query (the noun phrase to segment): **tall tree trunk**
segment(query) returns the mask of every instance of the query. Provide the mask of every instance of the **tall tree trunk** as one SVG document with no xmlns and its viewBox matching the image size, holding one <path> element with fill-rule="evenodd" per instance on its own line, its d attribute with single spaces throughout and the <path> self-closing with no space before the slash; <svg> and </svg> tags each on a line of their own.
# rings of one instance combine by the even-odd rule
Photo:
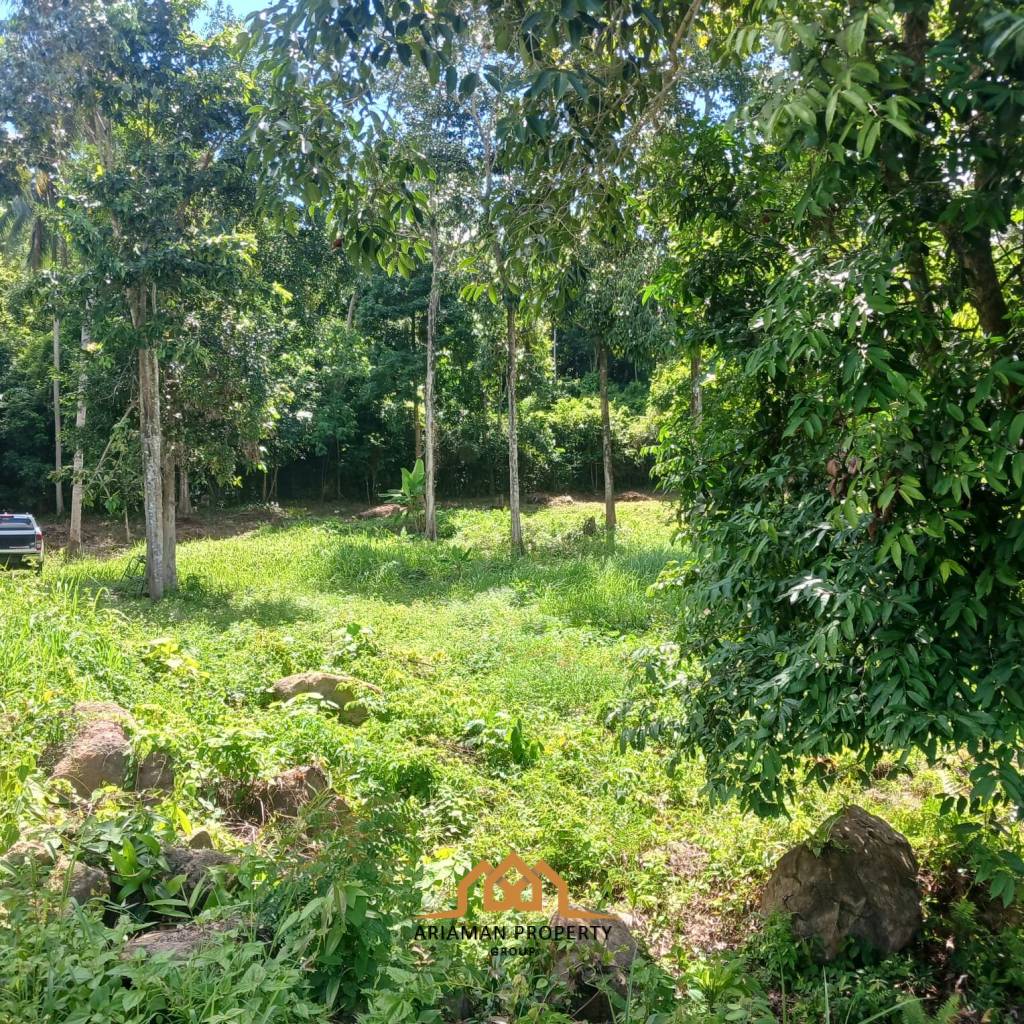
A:
<svg viewBox="0 0 1024 1024">
<path fill-rule="evenodd" d="M 163 565 L 163 582 L 165 591 L 177 590 L 176 545 L 176 480 L 175 476 L 176 458 L 173 446 L 168 444 L 163 447 L 162 460 L 162 525 L 164 552 Z"/>
<path fill-rule="evenodd" d="M 513 555 L 521 555 L 524 551 L 520 510 L 517 407 L 516 388 L 517 364 L 517 342 L 515 316 L 515 311 L 512 304 L 508 303 L 506 308 L 507 314 L 507 387 L 508 415 L 509 493 L 509 501 L 511 524 L 511 546 Z"/>
<path fill-rule="evenodd" d="M 349 302 L 346 320 L 346 325 L 350 330 L 354 324 L 354 318 L 358 301 L 359 293 L 358 289 L 354 289 Z"/>
<path fill-rule="evenodd" d="M 605 528 L 608 539 L 613 540 L 616 527 L 616 516 L 612 454 L 612 444 L 608 390 L 608 357 L 607 348 L 604 343 L 599 343 L 598 350 L 600 402 L 602 433 L 602 451 L 604 478 Z"/>
<path fill-rule="evenodd" d="M 178 504 L 178 510 L 183 517 L 191 516 L 193 512 L 190 489 L 190 482 L 187 464 L 187 455 L 183 451 L 178 468 L 179 491 Z"/>
<path fill-rule="evenodd" d="M 439 267 L 440 255 L 436 228 L 432 231 L 431 246 L 432 269 L 427 313 L 426 336 L 426 373 L 424 393 L 425 419 L 424 465 L 425 471 L 425 522 L 424 531 L 427 539 L 437 540 L 435 487 L 436 461 L 435 396 L 435 359 L 437 324 L 440 294 L 440 280 Z"/>
<path fill-rule="evenodd" d="M 77 403 L 75 423 L 76 445 L 73 460 L 73 469 L 68 550 L 68 554 L 73 557 L 80 556 L 82 549 L 82 513 L 84 482 L 84 452 L 82 435 L 86 424 L 87 414 L 87 365 L 88 351 L 91 340 L 91 328 L 88 304 L 85 309 L 80 334 L 81 359 L 79 371 Z"/>
<path fill-rule="evenodd" d="M 556 385 L 558 382 L 558 365 L 557 330 L 557 326 L 552 326 L 552 352 L 553 374 L 553 381 Z"/>
<path fill-rule="evenodd" d="M 54 418 L 55 442 L 55 472 L 57 476 L 55 484 L 56 500 L 56 514 L 61 517 L 64 513 L 64 504 L 63 485 L 60 476 L 63 468 L 61 402 L 60 374 L 61 370 L 61 318 L 54 316 L 53 321 L 53 376 L 52 387 Z"/>
<path fill-rule="evenodd" d="M 164 591 L 176 590 L 178 585 L 176 558 L 176 493 L 175 468 L 177 460 L 176 446 L 167 442 L 162 433 L 162 419 L 158 408 L 158 425 L 160 429 L 163 460 L 161 464 L 162 488 L 161 520 L 163 540 Z M 157 287 L 154 282 L 151 286 L 151 315 L 155 317 L 157 310 Z"/>
<path fill-rule="evenodd" d="M 690 359 L 690 410 L 695 426 L 699 426 L 702 420 L 703 403 L 702 392 L 702 355 L 700 346 L 697 342 L 691 350 Z"/>
<path fill-rule="evenodd" d="M 142 451 L 144 512 L 146 539 L 146 557 L 148 592 L 153 601 L 161 599 L 164 591 L 162 431 L 160 409 L 159 359 L 156 351 L 150 344 L 138 349 L 140 438 Z M 147 296 L 145 287 L 140 285 L 133 289 L 130 297 L 132 321 L 136 331 L 141 332 L 145 324 Z"/>
</svg>

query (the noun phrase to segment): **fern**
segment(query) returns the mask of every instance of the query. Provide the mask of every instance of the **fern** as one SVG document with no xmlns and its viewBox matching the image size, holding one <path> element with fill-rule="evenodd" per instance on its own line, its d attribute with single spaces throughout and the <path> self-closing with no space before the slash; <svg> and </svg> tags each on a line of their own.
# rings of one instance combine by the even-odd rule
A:
<svg viewBox="0 0 1024 1024">
<path fill-rule="evenodd" d="M 919 1000 L 912 1000 L 903 1006 L 901 1017 L 902 1024 L 953 1024 L 959 1014 L 960 1006 L 959 995 L 954 993 L 932 1017 L 927 1014 Z"/>
</svg>

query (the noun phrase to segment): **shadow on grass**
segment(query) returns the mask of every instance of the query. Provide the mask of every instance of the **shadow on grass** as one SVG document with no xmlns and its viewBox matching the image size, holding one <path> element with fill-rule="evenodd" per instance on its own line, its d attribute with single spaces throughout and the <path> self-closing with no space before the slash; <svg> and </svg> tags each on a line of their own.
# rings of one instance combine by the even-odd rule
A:
<svg viewBox="0 0 1024 1024">
<path fill-rule="evenodd" d="M 307 564 L 308 577 L 321 592 L 355 594 L 397 604 L 438 603 L 466 600 L 483 593 L 510 587 L 515 604 L 534 605 L 570 624 L 607 630 L 636 631 L 652 626 L 663 604 L 645 594 L 667 561 L 677 555 L 667 543 L 648 546 L 631 539 L 610 550 L 602 538 L 584 537 L 571 533 L 546 537 L 542 545 L 522 558 L 513 558 L 504 548 L 503 534 L 491 548 L 463 547 L 456 541 L 432 543 L 418 536 L 401 537 L 381 530 L 339 525 L 331 530 L 331 542 L 314 564 Z"/>
<path fill-rule="evenodd" d="M 512 604 L 537 607 L 570 625 L 625 632 L 643 631 L 657 620 L 661 603 L 646 596 L 646 590 L 673 552 L 667 544 L 648 545 L 631 538 L 610 551 L 601 537 L 586 537 L 573 530 L 539 536 L 537 550 L 515 559 L 506 549 L 505 521 L 492 536 L 469 546 L 461 545 L 457 537 L 433 543 L 418 535 L 404 535 L 380 524 L 308 520 L 259 529 L 253 539 L 266 545 L 265 550 L 246 548 L 244 558 L 232 541 L 202 549 L 202 560 L 190 556 L 189 545 L 181 549 L 181 589 L 154 607 L 145 597 L 129 597 L 120 585 L 122 559 L 93 565 L 79 580 L 88 587 L 108 587 L 120 612 L 160 627 L 180 618 L 200 619 L 214 629 L 224 630 L 243 620 L 262 626 L 284 625 L 310 616 L 302 597 L 353 595 L 403 605 L 465 601 L 490 591 L 511 590 Z"/>
</svg>

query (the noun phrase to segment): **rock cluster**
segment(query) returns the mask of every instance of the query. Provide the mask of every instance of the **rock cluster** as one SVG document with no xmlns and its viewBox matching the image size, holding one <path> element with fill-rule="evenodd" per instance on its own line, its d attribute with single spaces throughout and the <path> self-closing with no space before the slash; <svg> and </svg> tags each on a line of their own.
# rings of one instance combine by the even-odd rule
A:
<svg viewBox="0 0 1024 1024">
<path fill-rule="evenodd" d="M 138 791 L 170 790 L 175 780 L 173 757 L 165 751 L 155 750 L 133 763 L 132 733 L 136 722 L 125 708 L 110 702 L 83 702 L 75 705 L 67 740 L 44 756 L 43 763 L 51 765 L 50 778 L 68 782 L 78 797 L 88 798 L 103 787 L 130 787 Z M 303 819 L 305 832 L 323 824 L 334 829 L 352 814 L 344 800 L 330 791 L 326 774 L 316 765 L 300 765 L 250 787 L 247 805 L 253 820 L 262 825 L 273 819 Z M 59 851 L 62 840 L 55 836 L 54 845 L 28 839 L 17 842 L 4 854 L 3 863 L 16 870 L 30 867 L 39 872 L 41 890 L 72 906 L 118 899 L 117 877 L 104 868 Z M 238 861 L 235 857 L 214 849 L 210 833 L 200 828 L 182 845 L 165 846 L 161 851 L 165 880 L 181 877 L 181 895 L 192 904 Z M 285 701 L 302 694 L 314 694 L 336 706 L 340 721 L 358 726 L 369 716 L 362 699 L 381 693 L 376 687 L 350 676 L 313 671 L 300 673 L 278 680 L 271 689 L 275 699 Z M 174 926 L 157 926 L 135 936 L 125 945 L 124 957 L 163 956 L 179 960 L 191 957 L 209 942 L 242 926 L 238 918 L 215 922 L 192 921 Z"/>
<path fill-rule="evenodd" d="M 73 726 L 68 739 L 58 753 L 58 759 L 51 772 L 51 778 L 68 782 L 79 797 L 88 798 L 93 792 L 107 786 L 124 787 L 132 752 L 132 744 L 127 733 L 135 723 L 131 714 L 119 705 L 109 702 L 80 702 L 74 706 L 72 714 Z M 174 769 L 172 757 L 164 751 L 152 751 L 140 763 L 133 783 L 136 790 L 172 790 L 174 785 Z"/>
</svg>

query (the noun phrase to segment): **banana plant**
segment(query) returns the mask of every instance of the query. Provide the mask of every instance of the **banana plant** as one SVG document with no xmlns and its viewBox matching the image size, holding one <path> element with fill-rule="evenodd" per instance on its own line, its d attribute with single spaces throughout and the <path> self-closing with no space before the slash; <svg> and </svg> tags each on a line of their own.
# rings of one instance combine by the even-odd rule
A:
<svg viewBox="0 0 1024 1024">
<path fill-rule="evenodd" d="M 403 519 L 413 524 L 419 532 L 425 528 L 425 517 L 424 510 L 426 477 L 423 459 L 417 459 L 412 470 L 401 468 L 401 489 L 387 491 L 384 496 L 389 500 L 400 506 Z"/>
</svg>

